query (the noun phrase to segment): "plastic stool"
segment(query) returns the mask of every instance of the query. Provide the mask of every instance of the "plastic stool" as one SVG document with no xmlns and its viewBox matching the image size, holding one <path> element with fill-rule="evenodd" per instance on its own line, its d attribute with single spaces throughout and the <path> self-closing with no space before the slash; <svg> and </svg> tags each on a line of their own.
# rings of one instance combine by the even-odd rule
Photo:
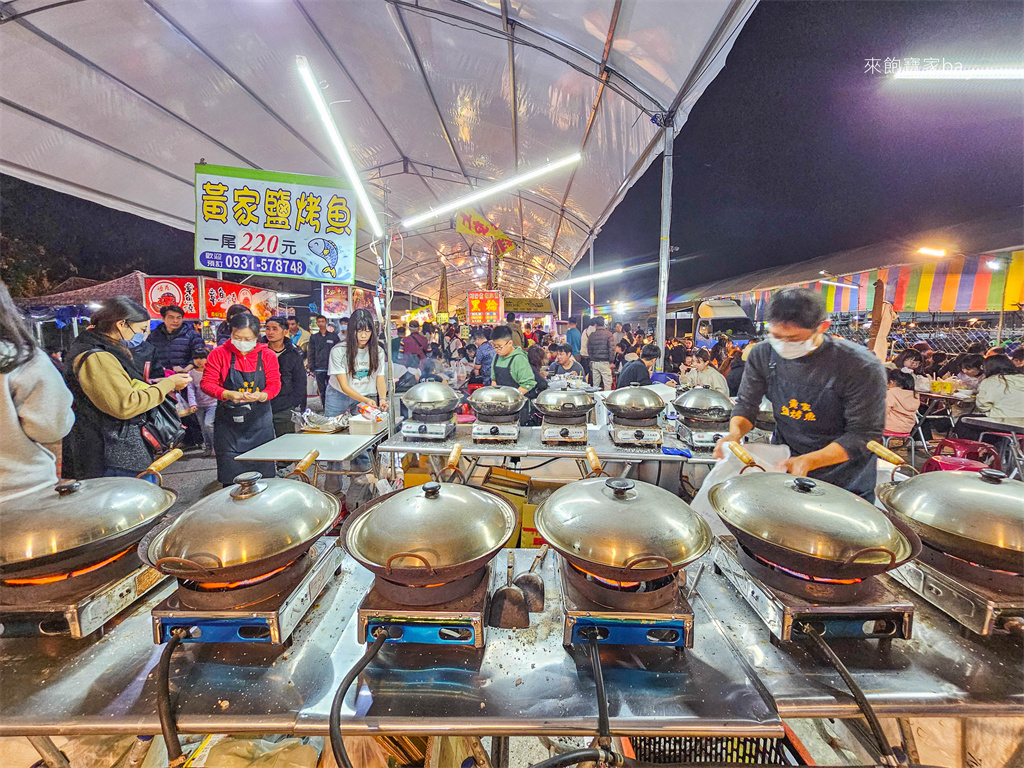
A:
<svg viewBox="0 0 1024 768">
<path fill-rule="evenodd" d="M 1002 466 L 999 454 L 993 446 L 979 441 L 948 437 L 939 441 L 932 454 L 933 458 L 945 455 L 947 451 L 957 458 L 970 459 L 985 463 L 994 469 L 1001 470 Z"/>
<path fill-rule="evenodd" d="M 883 434 L 883 444 L 886 448 L 890 448 L 890 441 L 895 440 L 902 440 L 902 446 L 908 448 L 909 456 L 909 462 L 911 466 L 915 466 L 915 443 L 912 432 L 899 433 L 886 430 Z"/>
<path fill-rule="evenodd" d="M 946 456 L 934 455 L 926 461 L 921 471 L 923 473 L 937 471 L 971 471 L 976 472 L 989 468 L 987 464 L 970 459 L 951 456 Z"/>
</svg>

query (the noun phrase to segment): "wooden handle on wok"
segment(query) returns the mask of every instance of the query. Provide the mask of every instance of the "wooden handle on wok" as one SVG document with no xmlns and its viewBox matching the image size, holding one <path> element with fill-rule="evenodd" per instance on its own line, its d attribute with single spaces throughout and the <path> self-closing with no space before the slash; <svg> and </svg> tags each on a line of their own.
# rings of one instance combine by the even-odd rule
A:
<svg viewBox="0 0 1024 768">
<path fill-rule="evenodd" d="M 602 471 L 602 464 L 594 448 L 589 445 L 586 449 L 586 454 L 587 460 L 592 471 L 596 473 Z"/>
<path fill-rule="evenodd" d="M 176 448 L 169 451 L 150 464 L 139 476 L 143 476 L 161 472 L 184 455 L 181 449 Z"/>
<path fill-rule="evenodd" d="M 462 443 L 455 443 L 449 456 L 446 468 L 454 469 L 458 468 L 462 452 Z"/>
<path fill-rule="evenodd" d="M 725 444 L 739 460 L 743 462 L 747 467 L 754 468 L 760 468 L 749 452 L 738 442 L 728 441 Z"/>
<path fill-rule="evenodd" d="M 304 472 L 311 467 L 319 456 L 319 451 L 314 449 L 307 453 L 296 465 L 293 471 L 298 472 Z"/>
<path fill-rule="evenodd" d="M 876 441 L 868 441 L 866 447 L 877 456 L 882 459 L 898 466 L 906 463 L 899 455 Z"/>
</svg>

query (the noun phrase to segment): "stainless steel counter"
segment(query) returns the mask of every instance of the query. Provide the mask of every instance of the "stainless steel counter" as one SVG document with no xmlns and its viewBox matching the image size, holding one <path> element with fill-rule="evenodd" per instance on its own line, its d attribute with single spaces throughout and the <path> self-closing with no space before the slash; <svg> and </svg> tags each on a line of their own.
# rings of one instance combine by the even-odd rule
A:
<svg viewBox="0 0 1024 768">
<path fill-rule="evenodd" d="M 343 729 L 352 732 L 503 734 L 591 733 L 596 730 L 596 703 L 589 659 L 583 650 L 568 651 L 561 645 L 562 633 L 552 556 L 541 567 L 547 586 L 546 609 L 527 630 L 488 630 L 485 650 L 388 646 L 353 687 L 344 710 Z M 296 631 L 291 647 L 276 658 L 256 648 L 187 644 L 175 652 L 171 681 L 178 694 L 178 722 L 181 732 L 327 733 L 329 704 L 341 679 L 365 648 L 356 642 L 355 610 L 373 576 L 346 557 L 342 574 Z M 0 641 L 4 664 L 0 673 L 0 735 L 159 733 L 151 674 L 162 648 L 152 643 L 149 609 L 170 590 L 163 589 L 98 641 L 84 642 L 54 638 Z M 781 735 L 781 721 L 713 622 L 697 608 L 695 648 L 681 653 L 668 649 L 641 651 L 607 649 L 602 653 L 614 731 L 618 733 Z M 519 550 L 516 567 L 527 569 L 535 551 Z"/>
<path fill-rule="evenodd" d="M 958 624 L 889 578 L 887 583 L 915 605 L 912 640 L 894 640 L 887 651 L 876 640 L 834 640 L 830 643 L 879 713 L 886 716 L 1000 716 L 1024 714 L 1024 654 L 1019 641 L 1009 636 L 984 638 L 974 635 L 962 636 Z M 846 718 L 859 716 L 856 704 L 840 677 L 816 650 L 799 642 L 771 645 L 767 628 L 723 576 L 706 572 L 699 585 L 700 600 L 713 615 L 731 642 L 743 653 L 774 700 L 783 718 L 827 717 Z"/>
<path fill-rule="evenodd" d="M 724 579 L 706 569 L 694 600 L 696 637 L 693 650 L 604 648 L 602 654 L 615 733 L 779 735 L 781 727 L 771 696 L 783 717 L 856 717 L 859 713 L 837 674 L 810 650 L 798 645 L 772 646 L 763 625 Z M 596 720 L 593 679 L 587 654 L 563 647 L 552 556 L 541 567 L 548 591 L 545 613 L 533 616 L 530 630 L 488 630 L 485 650 L 388 646 L 353 687 L 344 706 L 343 727 L 348 732 L 462 733 L 516 735 L 595 732 Z M 341 574 L 296 631 L 292 645 L 277 657 L 256 647 L 188 644 L 176 651 L 172 671 L 182 732 L 327 733 L 328 708 L 338 683 L 364 649 L 356 641 L 356 607 L 373 577 L 346 556 Z M 54 638 L 0 640 L 0 735 L 158 733 L 151 673 L 162 648 L 153 644 L 149 610 L 171 587 L 160 590 L 97 642 Z M 1005 715 L 1024 713 L 1021 648 L 1009 638 L 961 639 L 953 622 L 916 600 L 915 639 L 881 653 L 876 642 L 834 644 L 882 714 Z M 517 568 L 527 568 L 535 551 L 518 550 Z"/>
<path fill-rule="evenodd" d="M 472 439 L 472 425 L 458 425 L 454 436 L 444 441 L 407 441 L 400 435 L 392 436 L 377 447 L 378 453 L 415 453 L 426 455 L 448 456 L 456 442 L 463 446 L 463 456 L 468 458 L 503 457 L 560 458 L 585 460 L 587 447 L 593 447 L 602 460 L 618 462 L 637 463 L 643 461 L 656 461 L 678 463 L 693 461 L 685 457 L 662 453 L 661 448 L 622 447 L 612 443 L 608 428 L 588 424 L 588 443 L 584 445 L 549 445 L 541 442 L 540 427 L 525 427 L 521 429 L 519 440 L 514 443 L 475 443 Z M 686 447 L 672 435 L 666 433 L 663 445 L 681 449 Z"/>
</svg>

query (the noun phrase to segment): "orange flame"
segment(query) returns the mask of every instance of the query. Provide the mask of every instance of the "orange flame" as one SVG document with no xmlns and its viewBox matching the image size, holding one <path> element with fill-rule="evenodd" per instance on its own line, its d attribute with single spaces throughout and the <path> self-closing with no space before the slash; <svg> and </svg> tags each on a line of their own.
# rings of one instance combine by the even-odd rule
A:
<svg viewBox="0 0 1024 768">
<path fill-rule="evenodd" d="M 75 571 L 48 576 L 32 578 L 12 579 L 3 580 L 5 584 L 14 586 L 35 585 L 42 585 L 54 583 L 87 574 L 97 570 L 117 560 L 135 548 L 134 544 L 121 552 L 96 564 Z"/>
</svg>

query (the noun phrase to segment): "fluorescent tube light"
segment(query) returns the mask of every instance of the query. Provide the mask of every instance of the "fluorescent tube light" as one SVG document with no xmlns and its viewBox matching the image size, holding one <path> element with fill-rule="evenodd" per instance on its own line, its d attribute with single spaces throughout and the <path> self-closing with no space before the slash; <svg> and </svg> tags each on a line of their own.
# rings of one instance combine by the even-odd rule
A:
<svg viewBox="0 0 1024 768">
<path fill-rule="evenodd" d="M 465 207 L 498 193 L 518 186 L 552 171 L 579 161 L 582 155 L 578 152 L 571 155 L 536 169 L 515 176 L 507 180 L 477 191 L 436 208 L 432 208 L 426 212 L 406 219 L 401 223 L 404 227 L 409 228 Z"/>
<path fill-rule="evenodd" d="M 565 280 L 553 282 L 549 283 L 548 288 L 551 289 L 560 288 L 569 285 L 601 279 L 618 275 L 624 271 L 622 267 L 610 270 Z"/>
<path fill-rule="evenodd" d="M 1024 79 L 1024 68 L 978 68 L 976 69 L 946 70 L 939 69 L 929 70 L 898 70 L 893 74 L 894 79 L 911 80 L 1015 80 Z"/>
<path fill-rule="evenodd" d="M 335 122 L 332 117 L 307 60 L 305 56 L 297 55 L 296 60 L 299 72 L 312 100 L 323 125 L 348 177 L 350 184 L 354 187 L 361 207 L 369 220 L 374 237 L 380 238 L 384 235 L 383 229 L 374 211 L 361 179 L 353 163 Z"/>
</svg>

